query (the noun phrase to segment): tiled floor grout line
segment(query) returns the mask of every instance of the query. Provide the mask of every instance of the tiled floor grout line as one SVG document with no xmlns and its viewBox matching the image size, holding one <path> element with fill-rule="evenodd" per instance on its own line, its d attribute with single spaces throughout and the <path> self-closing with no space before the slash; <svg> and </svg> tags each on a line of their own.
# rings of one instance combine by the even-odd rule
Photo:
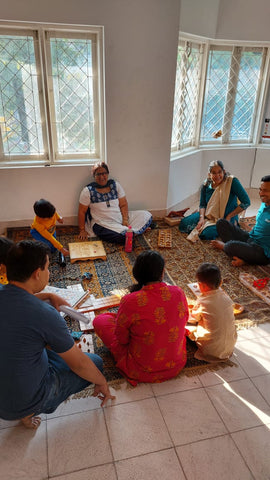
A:
<svg viewBox="0 0 270 480">
<path fill-rule="evenodd" d="M 50 480 L 56 478 L 60 478 L 74 473 L 83 472 L 86 470 L 96 469 L 96 468 L 104 466 L 113 464 L 115 462 L 106 462 L 104 463 L 95 465 L 87 467 L 81 469 L 75 470 L 69 472 L 59 473 L 55 475 L 48 476 L 48 480 Z M 117 479 L 118 480 L 118 476 Z"/>
<path fill-rule="evenodd" d="M 208 387 L 204 387 L 205 392 L 208 398 L 218 415 L 227 431 L 237 450 L 244 463 L 249 471 L 253 479 L 256 480 L 253 475 L 244 457 L 239 449 L 237 445 L 232 437 L 231 433 L 229 430 L 221 416 L 215 406 L 210 396 L 206 390 Z M 238 431 L 243 431 L 243 429 L 242 429 Z M 232 432 L 232 433 L 236 433 L 237 432 Z M 245 429 L 248 430 L 248 429 L 249 428 Z M 231 382 L 226 382 L 229 383 Z"/>
<path fill-rule="evenodd" d="M 109 444 L 112 457 L 112 461 L 116 477 L 117 480 L 118 480 L 118 475 L 115 463 L 116 461 L 114 457 L 113 449 L 112 448 L 111 441 L 110 437 L 109 430 L 105 413 L 104 409 L 103 412 L 103 413 L 105 425 L 107 436 L 108 442 Z M 112 406 L 108 407 L 111 408 L 111 407 Z"/>
<path fill-rule="evenodd" d="M 186 476 L 185 471 L 183 467 L 182 463 L 178 455 L 177 456 L 176 446 L 174 443 L 173 439 L 169 430 L 169 428 L 164 417 L 158 401 L 158 397 L 156 396 L 154 397 L 158 408 L 162 418 L 165 425 L 170 439 L 172 443 L 172 447 L 174 450 L 181 468 L 185 476 L 186 480 L 188 480 Z M 167 395 L 169 395 L 168 393 Z"/>
</svg>

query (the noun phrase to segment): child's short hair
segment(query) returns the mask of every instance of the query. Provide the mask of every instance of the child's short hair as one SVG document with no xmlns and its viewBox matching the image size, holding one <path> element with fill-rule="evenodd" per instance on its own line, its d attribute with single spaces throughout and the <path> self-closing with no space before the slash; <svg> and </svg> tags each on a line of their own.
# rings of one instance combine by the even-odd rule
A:
<svg viewBox="0 0 270 480">
<path fill-rule="evenodd" d="M 210 288 L 215 289 L 216 289 L 220 286 L 221 282 L 221 273 L 219 268 L 216 264 L 212 263 L 202 263 L 198 268 L 196 272 L 196 277 L 199 282 L 204 283 Z"/>
<path fill-rule="evenodd" d="M 0 264 L 2 264 L 6 265 L 7 256 L 8 252 L 14 244 L 15 243 L 11 240 L 5 237 L 0 237 Z"/>
<path fill-rule="evenodd" d="M 48 201 L 44 199 L 39 199 L 41 200 L 36 201 L 33 206 L 35 214 L 39 217 L 42 218 L 48 218 L 52 217 L 55 213 L 56 210 L 54 206 Z"/>
<path fill-rule="evenodd" d="M 8 280 L 11 281 L 26 282 L 30 278 L 34 271 L 38 269 L 44 270 L 45 268 L 48 257 L 50 250 L 48 246 L 42 242 L 27 240 L 23 240 L 18 243 L 13 245 L 9 251 L 7 257 L 6 263 L 7 275 Z"/>
</svg>

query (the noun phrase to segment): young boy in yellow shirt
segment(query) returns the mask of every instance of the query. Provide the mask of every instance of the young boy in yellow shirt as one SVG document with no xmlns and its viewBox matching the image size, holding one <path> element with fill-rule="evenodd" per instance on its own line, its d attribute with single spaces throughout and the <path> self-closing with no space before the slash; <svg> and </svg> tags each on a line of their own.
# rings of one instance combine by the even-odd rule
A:
<svg viewBox="0 0 270 480">
<path fill-rule="evenodd" d="M 69 255 L 69 251 L 56 239 L 56 222 L 63 223 L 63 219 L 56 211 L 55 207 L 48 201 L 44 199 L 40 199 L 33 204 L 34 211 L 36 215 L 32 224 L 30 232 L 33 238 L 44 243 L 48 245 L 53 254 L 57 249 L 64 256 Z M 60 263 L 64 264 L 65 262 L 61 255 Z"/>
</svg>

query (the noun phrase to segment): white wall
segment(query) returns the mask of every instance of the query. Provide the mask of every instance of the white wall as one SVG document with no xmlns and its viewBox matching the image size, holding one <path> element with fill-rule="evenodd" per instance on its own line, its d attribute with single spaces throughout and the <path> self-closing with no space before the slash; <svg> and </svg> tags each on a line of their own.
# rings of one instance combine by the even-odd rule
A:
<svg viewBox="0 0 270 480">
<path fill-rule="evenodd" d="M 269 21 L 270 17 L 270 0 L 211 0 L 182 0 L 180 12 L 180 31 L 188 33 L 213 38 L 236 40 L 257 41 L 270 41 Z M 258 188 L 260 180 L 263 175 L 270 174 L 269 150 L 260 147 L 257 149 L 248 147 L 240 149 L 210 149 L 175 159 L 171 162 L 167 205 L 168 209 L 175 207 L 180 208 L 186 207 L 190 202 L 188 196 L 192 200 L 201 183 L 206 176 L 209 163 L 213 160 L 221 160 L 228 171 L 237 176 L 245 188 Z M 269 111 L 270 99 L 265 115 L 269 117 Z"/>
<path fill-rule="evenodd" d="M 179 25 L 184 32 L 216 38 L 255 40 L 270 40 L 269 20 L 270 4 L 268 0 L 174 0 L 67 0 L 47 0 L 43 2 L 28 0 L 10 0 L 1 4 L 1 19 L 13 20 L 91 25 L 105 25 L 105 59 L 107 150 L 110 171 L 124 186 L 131 208 L 145 208 L 155 211 L 169 209 L 189 202 L 189 197 L 195 195 L 206 173 L 209 162 L 218 156 L 232 173 L 238 176 L 245 187 L 249 187 L 255 149 L 214 151 L 209 150 L 170 162 L 170 146 L 176 59 Z M 76 217 L 80 189 L 89 179 L 89 167 L 44 167 L 36 168 L 0 170 L 0 202 L 1 206 L 0 223 L 17 220 L 27 222 L 33 218 L 32 206 L 34 201 L 42 196 L 51 200 L 65 217 Z M 258 149 L 251 187 L 256 187 L 258 178 L 267 173 L 268 150 Z"/>
<path fill-rule="evenodd" d="M 260 187 L 261 178 L 266 175 L 270 175 L 270 150 L 268 149 L 258 149 L 256 155 L 255 165 L 254 166 L 254 170 L 252 174 L 251 187 L 256 188 Z"/>
<path fill-rule="evenodd" d="M 260 41 L 270 41 L 269 25 L 270 13 L 270 0 L 182 0 L 180 14 L 180 31 L 188 33 L 213 38 L 235 40 Z"/>
<path fill-rule="evenodd" d="M 180 0 L 47 0 L 43 2 L 28 0 L 10 0 L 1 4 L 1 19 L 91 25 L 105 25 L 105 68 L 107 131 L 107 159 L 112 175 L 118 179 L 124 187 L 131 207 L 136 208 L 142 207 L 151 210 L 166 208 L 170 157 L 170 146 L 177 46 L 179 26 Z M 0 220 L 20 220 L 31 219 L 33 215 L 32 205 L 34 200 L 43 196 L 53 202 L 64 216 L 76 215 L 80 188 L 89 181 L 89 169 L 85 167 L 43 167 L 36 168 L 0 170 L 0 195 L 1 213 Z"/>
<path fill-rule="evenodd" d="M 198 197 L 198 190 L 202 180 L 201 173 L 201 166 L 203 155 L 202 151 L 199 151 L 185 156 L 185 157 L 171 161 L 170 167 L 169 182 L 167 205 L 168 210 L 175 209 L 180 209 L 190 207 L 195 202 Z"/>
<path fill-rule="evenodd" d="M 237 40 L 258 41 L 269 41 L 270 39 L 269 23 L 270 17 L 270 5 L 269 0 L 219 0 L 219 9 L 216 38 Z"/>
<path fill-rule="evenodd" d="M 180 31 L 195 35 L 203 36 L 211 38 L 215 38 L 218 19 L 219 10 L 219 6 L 220 0 L 181 0 L 180 21 Z"/>
</svg>

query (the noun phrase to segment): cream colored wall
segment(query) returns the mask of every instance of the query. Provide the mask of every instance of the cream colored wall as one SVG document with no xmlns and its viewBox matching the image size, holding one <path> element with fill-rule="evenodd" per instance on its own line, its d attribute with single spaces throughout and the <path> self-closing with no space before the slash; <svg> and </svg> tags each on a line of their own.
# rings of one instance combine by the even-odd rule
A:
<svg viewBox="0 0 270 480">
<path fill-rule="evenodd" d="M 269 19 L 270 15 L 270 2 L 265 0 L 210 0 L 182 0 L 180 12 L 180 31 L 195 35 L 199 35 L 211 38 L 253 41 L 270 41 Z M 208 149 L 175 159 L 171 162 L 170 169 L 167 205 L 168 209 L 174 207 L 183 208 L 192 202 L 194 198 L 194 192 L 198 191 L 201 183 L 206 176 L 209 163 L 213 160 L 222 160 L 225 166 L 233 175 L 237 176 L 245 188 L 257 188 L 262 175 L 270 174 L 269 149 L 264 147 L 252 148 L 248 147 L 237 149 Z M 266 115 L 269 117 L 269 107 Z"/>
<path fill-rule="evenodd" d="M 107 159 L 112 175 L 120 181 L 126 192 L 131 208 L 145 208 L 152 210 L 166 209 L 170 158 L 170 147 L 176 59 L 179 25 L 179 0 L 75 0 L 47 0 L 43 2 L 28 0 L 10 0 L 1 5 L 1 19 L 91 25 L 104 25 L 105 35 L 105 74 L 106 96 Z M 0 220 L 19 221 L 31 219 L 33 214 L 32 207 L 34 200 L 43 196 L 55 203 L 65 217 L 76 215 L 80 189 L 89 179 L 87 167 L 43 167 L 37 168 L 0 170 L 0 197 L 1 211 Z"/>
<path fill-rule="evenodd" d="M 177 46 L 180 19 L 181 31 L 210 37 L 253 40 L 270 40 L 268 24 L 270 3 L 265 0 L 176 0 L 61 0 L 47 0 L 43 2 L 28 0 L 10 0 L 1 4 L 1 19 L 13 20 L 94 25 L 105 25 L 105 60 L 107 151 L 110 171 L 124 186 L 131 208 L 145 208 L 157 212 L 186 204 L 197 195 L 200 184 L 206 173 L 208 164 L 214 158 L 221 158 L 224 163 L 241 181 L 245 187 L 249 186 L 253 166 L 254 149 L 222 151 L 209 150 L 184 157 L 170 163 L 170 145 Z M 75 219 L 80 188 L 89 180 L 89 167 L 43 167 L 36 168 L 0 170 L 0 228 L 4 223 L 17 221 L 22 224 L 28 224 L 33 215 L 32 206 L 34 201 L 42 196 L 49 198 L 66 218 Z M 258 149 L 251 185 L 255 187 L 259 177 L 265 174 L 269 164 L 267 150 Z"/>
</svg>

